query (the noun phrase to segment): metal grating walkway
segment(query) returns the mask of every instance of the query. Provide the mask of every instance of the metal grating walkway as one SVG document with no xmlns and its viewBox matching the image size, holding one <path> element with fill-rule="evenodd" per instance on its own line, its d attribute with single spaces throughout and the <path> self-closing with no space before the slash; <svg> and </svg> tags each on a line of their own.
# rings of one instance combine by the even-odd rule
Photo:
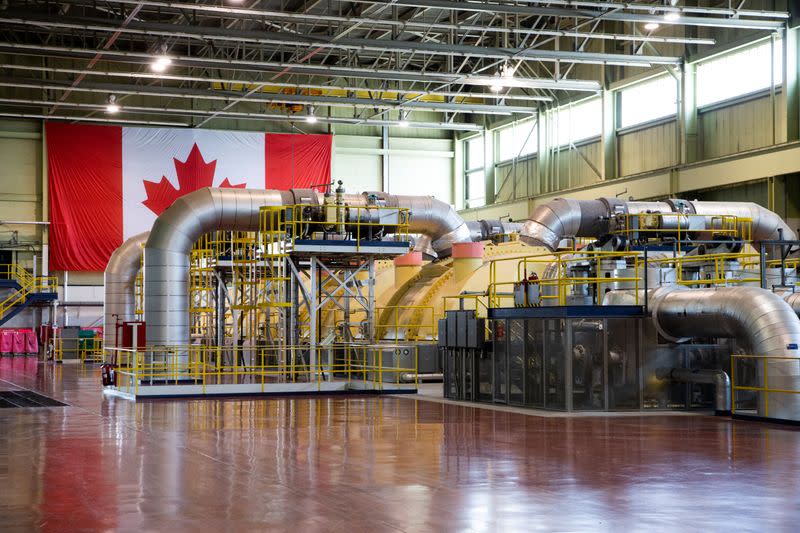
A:
<svg viewBox="0 0 800 533">
<path fill-rule="evenodd" d="M 16 390 L 12 391 L 0 391 L 0 408 L 27 408 L 50 407 L 56 407 L 68 405 L 53 399 L 28 390 Z"/>
</svg>

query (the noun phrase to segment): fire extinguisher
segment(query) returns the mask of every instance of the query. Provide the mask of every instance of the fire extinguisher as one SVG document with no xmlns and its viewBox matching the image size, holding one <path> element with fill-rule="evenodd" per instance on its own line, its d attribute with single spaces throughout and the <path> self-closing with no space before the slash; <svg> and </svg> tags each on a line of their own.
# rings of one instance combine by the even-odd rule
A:
<svg viewBox="0 0 800 533">
<path fill-rule="evenodd" d="M 103 386 L 107 386 L 116 385 L 116 374 L 114 370 L 114 365 L 106 363 L 101 366 L 101 374 L 102 382 Z"/>
</svg>

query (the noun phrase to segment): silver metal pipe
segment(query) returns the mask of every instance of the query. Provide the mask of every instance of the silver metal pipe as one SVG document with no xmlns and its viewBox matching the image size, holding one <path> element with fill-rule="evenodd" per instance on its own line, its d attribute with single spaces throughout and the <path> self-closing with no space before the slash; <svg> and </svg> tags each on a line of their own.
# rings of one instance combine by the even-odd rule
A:
<svg viewBox="0 0 800 533">
<path fill-rule="evenodd" d="M 711 215 L 734 215 L 741 219 L 752 219 L 752 240 L 758 251 L 758 243 L 765 241 L 782 239 L 787 240 L 797 240 L 797 235 L 779 215 L 753 202 L 731 202 L 696 201 L 690 202 L 696 214 L 709 215 L 707 220 L 706 227 L 711 227 Z M 776 246 L 767 246 L 767 255 L 771 258 L 780 258 L 780 248 Z"/>
<path fill-rule="evenodd" d="M 719 226 L 719 220 L 714 216 L 731 215 L 752 221 L 752 241 L 757 248 L 761 241 L 776 240 L 782 233 L 783 239 L 792 240 L 797 238 L 794 231 L 775 213 L 751 202 L 707 202 L 673 199 L 662 202 L 621 201 L 615 198 L 604 198 L 596 200 L 576 200 L 559 198 L 537 207 L 523 225 L 519 238 L 527 244 L 546 247 L 554 251 L 562 239 L 569 237 L 601 237 L 613 230 L 614 216 L 618 214 L 659 213 L 672 213 L 683 212 L 705 216 L 691 221 L 691 230 L 700 232 L 701 239 L 708 237 L 701 232 Z M 768 247 L 767 252 L 770 258 L 777 256 L 779 247 Z M 673 224 L 667 217 L 663 223 Z"/>
<path fill-rule="evenodd" d="M 609 205 L 601 200 L 578 200 L 558 198 L 547 203 L 537 206 L 527 221 L 523 223 L 520 233 L 520 239 L 527 244 L 534 246 L 544 246 L 552 251 L 556 250 L 560 241 L 569 237 L 580 237 L 601 236 L 609 231 L 608 219 L 610 212 Z"/>
<path fill-rule="evenodd" d="M 735 338 L 746 344 L 753 354 L 762 355 L 795 356 L 800 354 L 800 320 L 793 310 L 779 295 L 757 287 L 726 287 L 715 289 L 679 289 L 677 285 L 654 289 L 649 295 L 651 312 L 656 329 L 667 339 L 677 342 L 696 337 L 716 337 Z"/>
<path fill-rule="evenodd" d="M 754 359 L 757 363 L 758 383 L 768 383 L 770 388 L 777 390 L 797 390 L 800 379 L 797 362 L 800 355 L 800 319 L 788 304 L 778 294 L 756 287 L 731 287 L 715 289 L 700 289 L 682 290 L 675 287 L 661 287 L 650 292 L 650 308 L 655 327 L 666 339 L 678 342 L 694 337 L 718 337 L 735 338 L 747 347 L 752 355 L 788 357 L 788 359 Z M 770 394 L 767 412 L 766 394 L 759 393 L 758 411 L 760 415 L 774 418 L 793 419 L 800 417 L 800 401 L 795 394 L 780 393 Z"/>
<path fill-rule="evenodd" d="M 800 316 L 800 292 L 784 292 L 781 296 L 798 316 Z"/>
<path fill-rule="evenodd" d="M 133 236 L 128 239 L 112 253 L 104 273 L 104 327 L 103 334 L 105 347 L 111 347 L 116 346 L 116 323 L 135 320 L 135 279 L 140 269 L 143 247 L 150 233 L 146 231 Z"/>
<path fill-rule="evenodd" d="M 388 207 L 408 208 L 410 212 L 409 233 L 419 233 L 428 239 L 418 239 L 415 249 L 426 254 L 440 257 L 449 255 L 453 244 L 459 242 L 472 242 L 472 232 L 467 224 L 450 204 L 439 200 L 432 196 L 391 195 L 380 192 L 364 192 L 364 200 L 368 195 L 373 195 L 385 202 Z"/>
<path fill-rule="evenodd" d="M 722 370 L 716 369 L 698 369 L 694 370 L 685 368 L 658 368 L 656 371 L 656 378 L 663 380 L 668 380 L 686 383 L 692 383 L 713 384 L 715 387 L 715 412 L 722 414 L 729 414 L 731 411 L 731 382 L 727 373 Z"/>
<path fill-rule="evenodd" d="M 194 244 L 203 234 L 220 229 L 235 231 L 258 231 L 260 222 L 259 215 L 261 206 L 280 206 L 294 203 L 292 194 L 287 191 L 240 189 L 202 188 L 179 198 L 156 219 L 145 247 L 144 278 L 145 316 L 148 345 L 155 346 L 163 345 L 169 346 L 189 344 L 189 283 L 190 253 Z"/>
<path fill-rule="evenodd" d="M 502 221 L 500 220 L 482 220 L 465 221 L 471 233 L 473 242 L 488 240 L 499 235 L 505 235 L 515 233 L 519 233 L 522 227 L 522 223 Z"/>
<path fill-rule="evenodd" d="M 247 231 L 259 231 L 260 207 L 299 204 L 323 205 L 321 194 L 313 190 L 295 189 L 289 191 L 204 188 L 179 198 L 156 219 L 145 247 L 144 281 L 145 311 L 148 346 L 175 346 L 189 343 L 188 299 L 189 257 L 193 245 L 203 234 L 216 230 Z M 364 193 L 360 195 L 345 195 L 346 205 L 366 205 L 368 195 L 373 194 L 390 207 L 408 208 L 410 212 L 409 232 L 422 234 L 429 240 L 431 249 L 436 254 L 448 254 L 454 242 L 471 242 L 471 234 L 467 225 L 451 206 L 430 196 L 400 196 L 381 193 Z"/>
</svg>

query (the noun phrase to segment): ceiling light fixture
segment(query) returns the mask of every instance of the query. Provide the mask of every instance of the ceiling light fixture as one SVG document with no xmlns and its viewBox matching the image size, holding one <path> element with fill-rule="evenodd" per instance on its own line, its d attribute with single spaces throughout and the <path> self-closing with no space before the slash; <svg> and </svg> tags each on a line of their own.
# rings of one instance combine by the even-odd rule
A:
<svg viewBox="0 0 800 533">
<path fill-rule="evenodd" d="M 116 102 L 116 96 L 112 94 L 108 96 L 106 108 L 106 112 L 110 114 L 114 114 L 119 112 L 121 108 Z"/>
<path fill-rule="evenodd" d="M 648 31 L 653 31 L 659 28 L 660 24 L 656 22 L 649 22 L 643 25 L 644 29 Z"/>
<path fill-rule="evenodd" d="M 401 127 L 409 127 L 408 115 L 408 111 L 402 110 L 400 112 L 400 119 L 398 125 Z"/>
<path fill-rule="evenodd" d="M 674 22 L 680 19 L 680 13 L 675 11 L 669 11 L 671 12 L 666 12 L 663 17 L 665 21 Z"/>
<path fill-rule="evenodd" d="M 314 106 L 309 106 L 308 109 L 308 115 L 306 118 L 306 122 L 310 124 L 314 124 L 318 121 L 317 117 L 315 115 L 315 110 Z"/>
<path fill-rule="evenodd" d="M 156 72 L 164 72 L 172 62 L 171 58 L 165 55 L 161 55 L 156 58 L 151 64 L 151 69 Z"/>
<path fill-rule="evenodd" d="M 496 76 L 495 80 L 490 87 L 490 91 L 497 93 L 501 92 L 505 88 L 510 85 L 510 84 L 515 72 L 515 68 L 508 65 L 509 64 L 504 64 Z"/>
</svg>

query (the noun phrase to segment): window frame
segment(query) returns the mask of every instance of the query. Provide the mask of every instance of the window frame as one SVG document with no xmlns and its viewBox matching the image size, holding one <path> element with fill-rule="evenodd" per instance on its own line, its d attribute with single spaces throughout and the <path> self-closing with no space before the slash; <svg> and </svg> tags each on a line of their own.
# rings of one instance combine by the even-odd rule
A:
<svg viewBox="0 0 800 533">
<path fill-rule="evenodd" d="M 512 122 L 494 130 L 493 133 L 495 167 L 508 165 L 516 161 L 524 161 L 533 157 L 537 157 L 539 145 L 539 121 L 536 116 L 531 118 Z M 501 159 L 500 137 L 503 131 L 508 131 L 530 124 L 532 124 L 532 131 L 523 146 L 523 148 L 533 142 L 533 150 L 523 154 L 518 153 L 509 158 Z"/>
<path fill-rule="evenodd" d="M 558 124 L 557 116 L 561 111 L 569 108 L 584 105 L 593 101 L 597 101 L 600 107 L 599 127 L 599 131 L 588 136 L 577 139 L 573 139 L 569 138 L 566 142 L 560 142 L 559 135 L 560 128 L 556 129 L 555 139 L 552 147 L 557 150 L 562 150 L 571 146 L 576 146 L 576 147 L 594 142 L 602 138 L 603 132 L 602 105 L 602 95 L 595 95 L 578 101 L 569 103 L 554 109 L 550 113 L 549 120 Z M 571 124 L 572 116 L 572 110 L 570 110 L 570 120 L 566 122 Z"/>
<path fill-rule="evenodd" d="M 772 59 L 773 69 L 777 60 L 779 68 L 775 70 L 770 84 L 755 90 L 744 92 L 718 100 L 700 104 L 700 95 L 701 75 L 700 70 L 703 65 L 727 59 L 731 57 L 762 46 L 772 49 L 772 37 L 756 40 L 735 48 L 699 60 L 691 64 L 694 71 L 695 93 L 696 111 L 700 113 L 733 105 L 755 99 L 769 94 L 773 87 L 776 94 L 780 93 L 785 83 L 784 74 L 784 62 L 782 41 L 779 37 L 775 42 L 775 50 L 779 52 Z M 780 76 L 780 83 L 775 82 L 775 75 Z"/>
<path fill-rule="evenodd" d="M 486 205 L 486 188 L 485 184 L 486 166 L 486 145 L 485 147 L 486 138 L 483 133 L 480 133 L 463 139 L 463 173 L 462 177 L 464 206 L 468 209 L 473 208 L 482 207 Z M 483 152 L 481 158 L 483 164 L 479 167 L 470 167 L 470 142 L 481 139 L 480 145 Z M 483 195 L 480 197 L 470 198 L 470 175 L 481 175 L 481 179 Z M 480 205 L 471 205 L 471 201 L 481 201 Z"/>
<path fill-rule="evenodd" d="M 674 78 L 670 73 L 653 76 L 631 83 L 619 88 L 615 89 L 615 118 L 614 122 L 615 128 L 617 134 L 624 134 L 676 121 L 680 113 L 681 92 L 680 81 Z M 660 79 L 671 79 L 675 84 L 675 112 L 657 117 L 626 125 L 622 124 L 623 110 L 623 94 L 626 90 L 659 80 Z"/>
</svg>

